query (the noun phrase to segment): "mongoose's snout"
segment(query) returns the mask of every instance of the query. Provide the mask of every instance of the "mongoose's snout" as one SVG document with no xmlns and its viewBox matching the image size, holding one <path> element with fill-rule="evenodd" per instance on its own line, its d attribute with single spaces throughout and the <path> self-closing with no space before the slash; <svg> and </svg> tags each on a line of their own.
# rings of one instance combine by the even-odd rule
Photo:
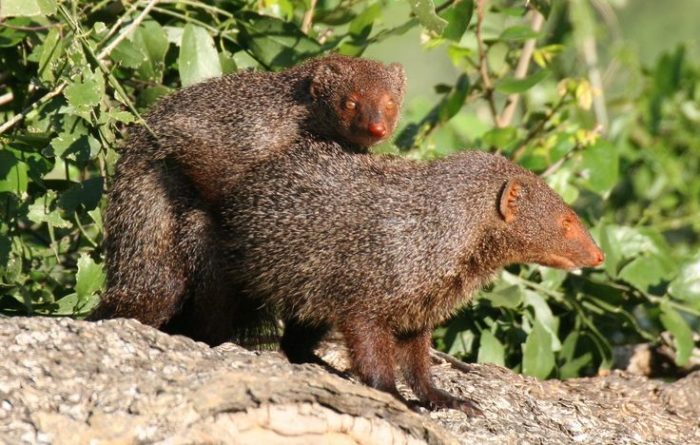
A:
<svg viewBox="0 0 700 445">
<path fill-rule="evenodd" d="M 371 122 L 368 126 L 368 130 L 371 135 L 377 138 L 383 138 L 387 135 L 388 131 L 385 125 L 381 122 Z"/>
<path fill-rule="evenodd" d="M 590 263 L 590 267 L 594 267 L 599 265 L 603 263 L 604 259 L 604 254 L 602 250 L 597 246 L 594 246 L 594 248 L 592 254 L 593 260 L 591 264 Z"/>
</svg>

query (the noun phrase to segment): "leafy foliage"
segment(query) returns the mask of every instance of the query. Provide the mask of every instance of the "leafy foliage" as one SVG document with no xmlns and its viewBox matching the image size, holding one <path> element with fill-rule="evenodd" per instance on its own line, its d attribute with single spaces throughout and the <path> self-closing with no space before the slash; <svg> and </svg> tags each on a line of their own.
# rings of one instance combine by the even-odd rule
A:
<svg viewBox="0 0 700 445">
<path fill-rule="evenodd" d="M 203 79 L 251 67 L 276 71 L 330 50 L 356 56 L 413 28 L 422 28 L 424 48 L 443 50 L 459 74 L 453 85 L 438 84 L 435 104 L 419 98 L 408 104 L 395 143 L 379 149 L 416 158 L 436 158 L 469 147 L 499 152 L 541 175 L 585 218 L 606 254 L 605 266 L 573 274 L 533 265 L 509 267 L 491 287 L 480 293 L 473 306 L 436 331 L 436 343 L 450 352 L 469 359 L 502 364 L 540 378 L 581 376 L 612 365 L 613 346 L 645 341 L 662 342 L 661 331 L 670 332 L 678 366 L 690 361 L 700 316 L 700 140 L 697 130 L 700 119 L 700 68 L 690 63 L 682 46 L 667 53 L 654 66 L 642 71 L 633 61 L 605 52 L 609 59 L 627 61 L 626 71 L 603 83 L 597 70 L 595 37 L 604 33 L 589 2 L 528 2 L 545 20 L 539 20 L 523 1 L 488 1 L 489 10 L 473 0 L 454 0 L 436 6 L 431 0 L 408 0 L 405 21 L 394 28 L 384 25 L 388 2 L 324 0 L 310 3 L 291 0 L 131 1 L 4 0 L 0 8 L 0 230 L 0 313 L 85 316 L 95 305 L 104 286 L 102 210 L 124 129 L 162 95 Z"/>
</svg>

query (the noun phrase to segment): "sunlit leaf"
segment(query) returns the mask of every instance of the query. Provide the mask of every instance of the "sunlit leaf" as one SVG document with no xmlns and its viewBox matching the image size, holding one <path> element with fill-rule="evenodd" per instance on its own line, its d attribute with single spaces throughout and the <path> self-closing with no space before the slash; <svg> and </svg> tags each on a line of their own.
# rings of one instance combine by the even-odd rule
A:
<svg viewBox="0 0 700 445">
<path fill-rule="evenodd" d="M 0 3 L 0 18 L 16 16 L 33 16 L 54 14 L 56 11 L 56 0 L 3 0 Z"/>
<path fill-rule="evenodd" d="M 696 303 L 700 302 L 700 251 L 696 255 L 681 265 L 679 275 L 670 283 L 669 292 L 676 298 Z"/>
<path fill-rule="evenodd" d="M 531 331 L 528 336 L 526 341 L 523 346 L 523 373 L 527 375 L 543 379 L 550 375 L 555 363 L 552 347 L 552 337 L 540 322 L 536 320 Z"/>
<path fill-rule="evenodd" d="M 504 366 L 505 362 L 505 349 L 503 344 L 488 330 L 483 330 L 481 334 L 479 349 L 477 360 L 480 363 L 491 363 Z"/>
<path fill-rule="evenodd" d="M 548 77 L 550 74 L 550 70 L 542 69 L 531 75 L 522 79 L 508 78 L 504 78 L 496 83 L 495 88 L 497 91 L 508 94 L 519 93 L 525 92 L 541 81 Z"/>
<path fill-rule="evenodd" d="M 214 46 L 214 41 L 205 29 L 191 24 L 187 24 L 184 29 L 180 51 L 178 64 L 181 81 L 183 86 L 188 86 L 209 78 L 220 76 L 222 72 L 219 59 L 218 54 Z"/>
<path fill-rule="evenodd" d="M 435 11 L 435 6 L 433 0 L 408 0 L 409 5 L 423 27 L 435 34 L 441 34 L 448 24 L 448 22 L 437 15 Z"/>
<path fill-rule="evenodd" d="M 473 0 L 461 0 L 454 3 L 454 5 L 446 9 L 440 16 L 447 21 L 447 25 L 442 33 L 442 37 L 457 42 L 459 42 L 466 31 L 472 17 L 474 9 L 474 4 Z"/>
<path fill-rule="evenodd" d="M 662 311 L 660 317 L 661 321 L 664 326 L 673 336 L 674 345 L 676 352 L 675 363 L 681 367 L 687 364 L 694 347 L 693 334 L 688 324 L 678 312 L 667 302 L 662 302 L 661 307 Z"/>
<path fill-rule="evenodd" d="M 78 260 L 78 270 L 76 274 L 76 284 L 75 289 L 79 300 L 84 300 L 102 288 L 105 280 L 105 274 L 101 264 L 96 264 L 92 258 L 86 254 L 82 254 Z"/>
</svg>

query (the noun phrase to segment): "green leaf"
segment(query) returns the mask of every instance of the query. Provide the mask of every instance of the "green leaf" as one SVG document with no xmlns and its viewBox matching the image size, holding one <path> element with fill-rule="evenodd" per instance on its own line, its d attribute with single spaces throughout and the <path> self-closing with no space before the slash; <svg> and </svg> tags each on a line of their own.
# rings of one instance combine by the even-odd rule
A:
<svg viewBox="0 0 700 445">
<path fill-rule="evenodd" d="M 48 33 L 41 46 L 41 51 L 39 59 L 39 65 L 38 72 L 40 79 L 46 82 L 53 82 L 57 79 L 54 74 L 53 68 L 57 61 L 59 61 L 63 55 L 63 43 L 60 38 L 60 34 L 57 28 L 51 28 Z"/>
<path fill-rule="evenodd" d="M 99 302 L 99 297 L 96 293 L 89 296 L 84 300 L 80 300 L 77 293 L 74 292 L 56 301 L 56 309 L 49 312 L 53 315 L 57 315 L 79 317 L 86 316 L 96 307 Z"/>
<path fill-rule="evenodd" d="M 56 0 L 2 0 L 0 3 L 0 18 L 16 16 L 33 16 L 54 14 L 56 11 Z"/>
<path fill-rule="evenodd" d="M 102 195 L 104 178 L 100 177 L 95 177 L 74 185 L 62 194 L 59 198 L 58 203 L 67 213 L 72 213 L 76 211 L 78 207 L 82 205 L 85 210 L 93 210 L 97 205 Z"/>
<path fill-rule="evenodd" d="M 498 39 L 505 41 L 523 41 L 534 38 L 538 38 L 540 34 L 531 29 L 530 27 L 521 25 L 516 25 L 518 26 L 513 26 L 506 29 L 502 32 Z"/>
<path fill-rule="evenodd" d="M 531 331 L 528 336 L 523 348 L 523 373 L 527 375 L 542 379 L 546 378 L 551 372 L 555 364 L 554 353 L 552 349 L 552 336 L 538 320 L 536 320 Z"/>
<path fill-rule="evenodd" d="M 494 128 L 486 132 L 482 137 L 484 143 L 490 146 L 495 147 L 502 148 L 507 146 L 517 138 L 517 130 L 512 127 L 505 127 L 501 128 Z"/>
<path fill-rule="evenodd" d="M 541 81 L 548 77 L 550 75 L 550 71 L 546 69 L 542 69 L 536 73 L 522 79 L 516 79 L 511 77 L 502 79 L 496 83 L 495 88 L 498 91 L 507 94 L 512 94 L 525 92 Z"/>
<path fill-rule="evenodd" d="M 579 197 L 579 190 L 570 184 L 570 180 L 572 173 L 570 169 L 566 168 L 561 168 L 546 178 L 547 183 L 559 194 L 566 203 L 571 204 Z"/>
<path fill-rule="evenodd" d="M 483 292 L 480 294 L 480 298 L 484 298 L 490 302 L 492 306 L 497 307 L 509 308 L 512 309 L 518 307 L 522 301 L 522 291 L 518 285 L 512 285 L 498 289 L 497 288 L 490 292 Z"/>
<path fill-rule="evenodd" d="M 294 24 L 277 19 L 248 12 L 249 13 L 241 13 L 241 17 L 247 20 L 240 22 L 242 26 L 240 33 L 241 45 L 250 49 L 256 59 L 268 67 L 277 69 L 291 66 L 306 58 L 320 54 L 322 49 L 318 43 L 307 36 Z"/>
<path fill-rule="evenodd" d="M 156 21 L 145 21 L 137 30 L 134 35 L 133 40 L 135 45 L 140 48 L 144 58 L 143 62 L 138 68 L 137 72 L 141 79 L 159 82 L 161 81 L 165 67 L 165 59 L 169 46 L 169 42 L 164 29 Z"/>
<path fill-rule="evenodd" d="M 503 344 L 488 330 L 483 330 L 481 334 L 479 349 L 477 360 L 480 363 L 491 363 L 503 366 L 505 366 L 505 349 Z"/>
<path fill-rule="evenodd" d="M 472 349 L 475 336 L 473 332 L 469 330 L 464 330 L 457 333 L 449 348 L 447 352 L 451 355 L 456 356 L 465 356 L 469 354 Z"/>
<path fill-rule="evenodd" d="M 360 56 L 366 48 L 368 44 L 367 40 L 371 33 L 374 23 L 381 15 L 382 9 L 382 5 L 377 2 L 367 8 L 361 13 L 354 18 L 350 24 L 348 31 L 352 40 L 343 44 L 339 49 L 340 54 L 352 56 Z"/>
<path fill-rule="evenodd" d="M 408 0 L 409 5 L 423 27 L 434 34 L 438 35 L 442 33 L 448 24 L 448 22 L 437 15 L 435 11 L 435 6 L 432 0 Z"/>
<path fill-rule="evenodd" d="M 37 224 L 46 223 L 53 227 L 68 228 L 72 227 L 72 223 L 63 219 L 57 209 L 51 210 L 51 204 L 55 198 L 55 192 L 51 191 L 43 196 L 39 197 L 29 206 L 27 216 L 29 220 Z"/>
<path fill-rule="evenodd" d="M 626 273 L 628 281 L 641 283 L 658 282 L 659 279 L 671 279 L 678 266 L 671 256 L 669 246 L 660 234 L 651 229 L 629 227 L 613 225 L 607 225 L 601 229 L 600 236 L 601 246 L 606 254 L 605 269 L 612 277 L 618 277 L 624 269 L 628 268 Z M 638 258 L 651 258 L 655 259 L 640 260 L 638 264 L 628 263 L 624 260 L 632 260 Z M 651 275 L 644 277 L 648 270 Z"/>
<path fill-rule="evenodd" d="M 681 265 L 679 274 L 671 283 L 669 287 L 669 293 L 679 299 L 695 303 L 700 303 L 700 251 L 692 258 Z"/>
<path fill-rule="evenodd" d="M 222 71 L 217 51 L 214 46 L 214 41 L 205 29 L 191 24 L 187 24 L 184 29 L 180 51 L 178 67 L 183 87 L 188 86 L 209 78 L 220 76 Z"/>
<path fill-rule="evenodd" d="M 546 301 L 541 295 L 533 291 L 527 290 L 524 293 L 523 303 L 534 310 L 535 320 L 536 321 L 542 324 L 549 334 L 551 339 L 551 349 L 558 352 L 561 348 L 561 343 L 557 335 L 559 328 L 559 319 L 553 315 L 553 313 Z"/>
<path fill-rule="evenodd" d="M 439 113 L 439 120 L 441 123 L 445 123 L 457 114 L 463 106 L 469 91 L 470 87 L 469 77 L 465 74 L 462 74 L 458 79 L 454 87 L 444 100 L 441 102 L 438 113 Z"/>
<path fill-rule="evenodd" d="M 612 189 L 618 182 L 619 166 L 619 151 L 611 144 L 605 140 L 599 139 L 595 145 L 589 147 L 584 151 L 583 158 L 583 167 L 581 174 L 585 179 L 584 184 L 591 190 L 606 198 Z"/>
<path fill-rule="evenodd" d="M 105 274 L 101 265 L 95 263 L 93 259 L 88 255 L 83 253 L 78 260 L 78 270 L 76 276 L 76 282 L 75 289 L 79 300 L 85 300 L 102 288 L 105 280 Z"/>
<path fill-rule="evenodd" d="M 110 58 L 114 61 L 128 68 L 138 68 L 145 62 L 146 58 L 140 47 L 132 42 L 131 40 L 125 39 L 118 44 L 110 54 Z"/>
<path fill-rule="evenodd" d="M 447 21 L 447 25 L 442 33 L 442 37 L 457 42 L 459 42 L 466 31 L 472 17 L 474 9 L 474 4 L 473 0 L 460 0 L 444 11 L 440 16 Z"/>
<path fill-rule="evenodd" d="M 99 71 L 94 73 L 89 73 L 83 76 L 83 80 L 70 83 L 65 89 L 64 94 L 70 105 L 79 110 L 87 110 L 99 104 L 100 101 L 105 92 L 104 79 Z"/>
<path fill-rule="evenodd" d="M 665 279 L 669 279 L 677 269 L 671 264 L 658 256 L 647 256 L 639 256 L 622 268 L 618 277 L 633 285 L 640 290 L 647 291 L 650 287 L 661 284 Z"/>
<path fill-rule="evenodd" d="M 694 345 L 692 331 L 683 317 L 667 302 L 663 301 L 660 306 L 661 310 L 660 319 L 664 326 L 673 336 L 676 353 L 675 363 L 679 366 L 685 366 L 689 361 Z"/>
<path fill-rule="evenodd" d="M 352 20 L 349 27 L 348 31 L 354 40 L 365 40 L 370 35 L 374 22 L 381 16 L 382 8 L 380 3 L 374 3 Z"/>
<path fill-rule="evenodd" d="M 0 149 L 0 192 L 10 192 L 20 196 L 27 191 L 28 183 L 28 168 L 27 164 L 19 160 L 9 151 Z"/>
</svg>

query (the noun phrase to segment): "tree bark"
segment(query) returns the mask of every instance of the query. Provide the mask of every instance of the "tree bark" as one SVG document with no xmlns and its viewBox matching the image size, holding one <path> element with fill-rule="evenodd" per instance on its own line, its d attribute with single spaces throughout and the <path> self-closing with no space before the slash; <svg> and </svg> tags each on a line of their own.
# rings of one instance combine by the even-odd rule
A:
<svg viewBox="0 0 700 445">
<path fill-rule="evenodd" d="M 321 352 L 329 366 L 291 365 L 277 352 L 250 352 L 230 343 L 213 349 L 184 337 L 170 336 L 129 319 L 92 323 L 63 319 L 35 318 L 0 318 L 0 341 L 4 350 L 0 359 L 0 442 L 69 444 L 94 443 L 232 443 L 237 444 L 392 443 L 467 444 L 542 443 L 610 443 L 659 444 L 700 443 L 700 372 L 669 384 L 623 373 L 585 379 L 538 381 L 493 365 L 457 365 L 445 362 L 432 367 L 437 386 L 475 400 L 486 415 L 472 419 L 454 410 L 412 412 L 391 396 L 362 385 L 343 372 L 345 361 L 342 347 L 326 344 Z"/>
</svg>

